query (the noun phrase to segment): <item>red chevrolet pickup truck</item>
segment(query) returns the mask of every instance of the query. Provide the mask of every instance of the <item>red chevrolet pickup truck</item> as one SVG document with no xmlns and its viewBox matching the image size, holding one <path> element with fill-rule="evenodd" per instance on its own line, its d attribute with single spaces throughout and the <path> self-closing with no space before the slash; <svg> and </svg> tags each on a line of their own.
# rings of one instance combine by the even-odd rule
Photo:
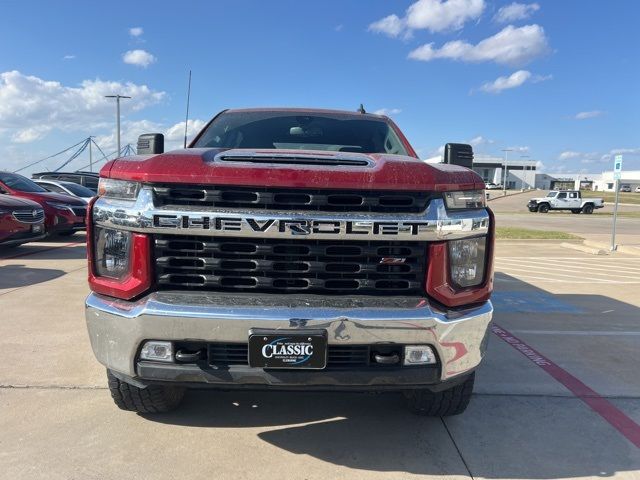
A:
<svg viewBox="0 0 640 480">
<path fill-rule="evenodd" d="M 469 168 L 474 153 L 468 145 L 448 144 L 443 165 L 423 163 L 396 125 L 385 116 L 343 111 L 304 109 L 225 110 L 212 119 L 187 148 L 164 153 L 164 138 L 159 133 L 140 136 L 137 156 L 113 160 L 102 168 L 98 196 L 91 205 L 88 219 L 89 283 L 92 292 L 86 300 L 86 318 L 92 347 L 98 360 L 106 367 L 112 398 L 121 409 L 151 413 L 176 409 L 188 387 L 301 390 L 401 391 L 411 409 L 418 414 L 442 416 L 461 413 L 469 404 L 476 370 L 485 352 L 492 310 L 494 219 L 485 202 L 483 180 Z"/>
</svg>

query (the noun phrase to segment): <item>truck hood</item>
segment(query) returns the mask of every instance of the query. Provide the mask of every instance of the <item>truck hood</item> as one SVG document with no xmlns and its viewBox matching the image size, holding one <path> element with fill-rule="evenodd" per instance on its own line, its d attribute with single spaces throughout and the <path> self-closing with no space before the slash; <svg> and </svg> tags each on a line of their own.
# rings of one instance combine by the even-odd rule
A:
<svg viewBox="0 0 640 480">
<path fill-rule="evenodd" d="M 414 157 L 385 154 L 370 154 L 305 150 L 210 149 L 191 148 L 155 155 L 142 155 L 120 158 L 105 164 L 100 176 L 118 179 L 150 183 L 170 183 L 307 188 L 362 189 L 397 190 L 401 189 L 437 191 L 447 191 L 463 189 L 484 189 L 484 182 L 475 172 L 463 167 L 445 164 L 428 164 Z"/>
<path fill-rule="evenodd" d="M 549 198 L 547 197 L 538 197 L 534 198 L 531 198 L 530 201 L 540 202 L 544 200 L 549 200 Z"/>
</svg>

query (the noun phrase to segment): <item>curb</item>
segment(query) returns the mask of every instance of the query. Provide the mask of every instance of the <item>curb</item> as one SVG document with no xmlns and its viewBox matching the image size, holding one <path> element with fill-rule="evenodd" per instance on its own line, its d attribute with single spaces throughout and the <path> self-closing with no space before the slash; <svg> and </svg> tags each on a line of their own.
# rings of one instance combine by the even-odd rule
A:
<svg viewBox="0 0 640 480">
<path fill-rule="evenodd" d="M 587 253 L 594 255 L 608 255 L 609 252 L 603 249 L 591 247 L 584 244 L 579 244 L 563 242 L 559 245 L 562 247 Z"/>
<path fill-rule="evenodd" d="M 640 247 L 638 247 L 627 245 L 617 245 L 615 252 L 617 252 L 640 256 Z M 603 249 L 609 252 L 610 245 L 590 240 L 586 240 L 582 243 L 586 246 L 594 248 Z"/>
</svg>

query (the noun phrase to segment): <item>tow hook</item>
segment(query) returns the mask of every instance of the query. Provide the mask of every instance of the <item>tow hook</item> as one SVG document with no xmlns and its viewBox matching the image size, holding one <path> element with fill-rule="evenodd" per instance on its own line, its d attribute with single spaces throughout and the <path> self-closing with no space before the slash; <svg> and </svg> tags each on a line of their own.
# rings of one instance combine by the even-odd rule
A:
<svg viewBox="0 0 640 480">
<path fill-rule="evenodd" d="M 182 350 L 178 350 L 175 354 L 175 360 L 180 363 L 194 363 L 201 359 L 201 350 L 193 352 Z"/>
<path fill-rule="evenodd" d="M 395 354 L 384 355 L 380 354 L 375 354 L 374 357 L 375 361 L 380 364 L 391 365 L 399 363 L 400 359 L 399 355 Z"/>
</svg>

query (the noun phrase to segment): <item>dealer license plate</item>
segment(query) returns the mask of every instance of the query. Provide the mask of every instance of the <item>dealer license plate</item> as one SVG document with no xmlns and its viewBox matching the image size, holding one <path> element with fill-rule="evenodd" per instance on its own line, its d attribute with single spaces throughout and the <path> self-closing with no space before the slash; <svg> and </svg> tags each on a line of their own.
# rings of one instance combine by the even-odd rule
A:
<svg viewBox="0 0 640 480">
<path fill-rule="evenodd" d="M 249 333 L 248 353 L 250 367 L 286 369 L 322 369 L 326 367 L 327 351 L 327 330 L 307 330 L 303 331 L 297 330 L 266 330 L 252 329 Z"/>
</svg>

